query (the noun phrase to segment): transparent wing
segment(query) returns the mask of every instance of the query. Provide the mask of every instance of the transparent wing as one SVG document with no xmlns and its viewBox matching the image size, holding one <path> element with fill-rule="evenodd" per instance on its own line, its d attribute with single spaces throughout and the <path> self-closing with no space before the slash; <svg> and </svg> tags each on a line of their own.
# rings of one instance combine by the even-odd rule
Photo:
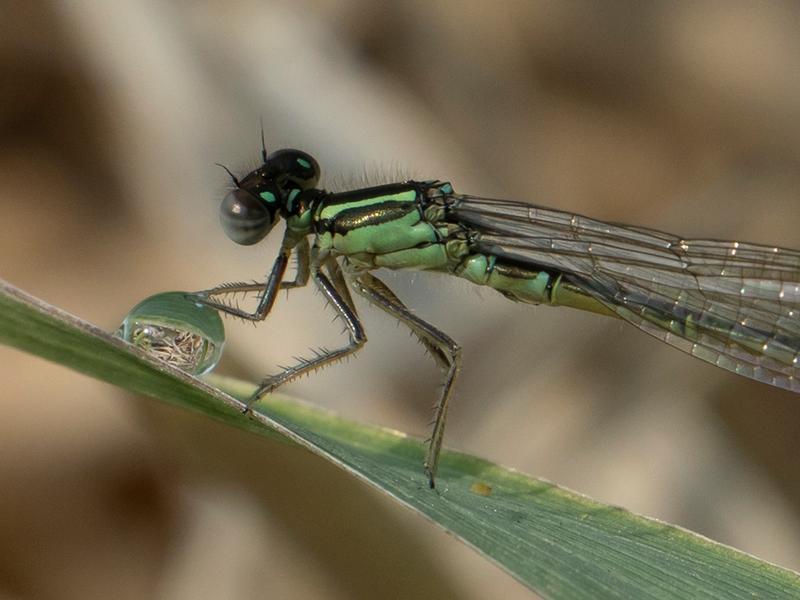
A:
<svg viewBox="0 0 800 600">
<path fill-rule="evenodd" d="M 510 201 L 453 195 L 449 215 L 475 232 L 480 251 L 510 258 L 535 267 L 563 272 L 565 278 L 633 325 L 673 346 L 696 357 L 746 377 L 800 393 L 800 251 L 732 241 L 688 240 L 654 230 L 608 223 L 573 214 Z"/>
</svg>

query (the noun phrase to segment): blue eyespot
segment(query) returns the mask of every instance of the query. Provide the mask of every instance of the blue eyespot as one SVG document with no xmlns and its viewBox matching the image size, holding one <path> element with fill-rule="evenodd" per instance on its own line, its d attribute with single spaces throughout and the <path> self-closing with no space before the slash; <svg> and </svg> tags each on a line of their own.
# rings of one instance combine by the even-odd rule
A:
<svg viewBox="0 0 800 600">
<path fill-rule="evenodd" d="M 259 194 L 259 195 L 265 202 L 269 203 L 273 203 L 277 202 L 277 198 L 276 198 L 275 194 L 269 191 L 264 191 Z"/>
</svg>

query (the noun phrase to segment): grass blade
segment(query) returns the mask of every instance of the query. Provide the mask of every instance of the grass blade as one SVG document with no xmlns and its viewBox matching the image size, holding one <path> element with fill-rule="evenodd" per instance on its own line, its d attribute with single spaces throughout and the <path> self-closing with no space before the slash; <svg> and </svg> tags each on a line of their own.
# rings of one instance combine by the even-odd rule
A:
<svg viewBox="0 0 800 600">
<path fill-rule="evenodd" d="M 397 432 L 347 421 L 321 409 L 277 395 L 258 405 L 252 418 L 243 415 L 241 399 L 250 395 L 255 386 L 228 378 L 212 377 L 209 385 L 157 361 L 95 327 L 31 297 L 0 280 L 0 341 L 124 388 L 175 404 L 261 435 L 280 435 L 308 448 L 453 533 L 545 598 L 556 600 L 623 598 L 641 599 L 786 599 L 800 597 L 800 576 L 680 528 L 633 514 L 623 509 L 605 505 L 559 487 L 464 454 L 443 452 L 436 492 L 428 490 L 421 466 L 424 453 L 422 443 Z"/>
</svg>

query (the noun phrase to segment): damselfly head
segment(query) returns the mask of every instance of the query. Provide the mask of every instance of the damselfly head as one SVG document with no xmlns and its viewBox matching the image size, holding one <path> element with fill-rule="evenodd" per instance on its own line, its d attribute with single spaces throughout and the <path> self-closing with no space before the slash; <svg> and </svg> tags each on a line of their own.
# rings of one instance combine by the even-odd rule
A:
<svg viewBox="0 0 800 600">
<path fill-rule="evenodd" d="M 220 221 L 227 236 L 236 243 L 244 245 L 252 245 L 263 239 L 269 232 L 281 216 L 285 217 L 293 213 L 299 204 L 292 201 L 299 193 L 315 188 L 319 180 L 320 169 L 316 160 L 307 153 L 292 149 L 282 149 L 266 155 L 263 164 L 240 180 L 231 175 L 235 188 L 226 195 L 220 207 Z"/>
</svg>

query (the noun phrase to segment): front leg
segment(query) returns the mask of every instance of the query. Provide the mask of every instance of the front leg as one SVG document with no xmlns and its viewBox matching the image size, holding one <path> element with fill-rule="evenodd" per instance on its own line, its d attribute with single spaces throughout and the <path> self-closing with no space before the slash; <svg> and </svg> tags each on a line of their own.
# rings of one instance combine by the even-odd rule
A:
<svg viewBox="0 0 800 600">
<path fill-rule="evenodd" d="M 250 284 L 221 286 L 197 293 L 200 302 L 221 312 L 244 319 L 254 321 L 264 320 L 269 313 L 274 303 L 279 287 L 287 266 L 290 250 L 282 248 L 275 261 L 265 284 Z M 251 291 L 264 289 L 255 311 L 250 312 L 238 307 L 230 306 L 224 303 L 210 299 L 210 296 L 241 291 Z"/>
<path fill-rule="evenodd" d="M 282 281 L 280 284 L 280 289 L 291 289 L 303 287 L 307 284 L 310 274 L 310 250 L 309 243 L 307 238 L 303 238 L 294 249 L 296 261 L 296 272 L 294 281 Z"/>
<path fill-rule="evenodd" d="M 284 242 L 267 279 L 264 283 L 246 283 L 224 284 L 196 293 L 202 303 L 224 313 L 252 321 L 263 321 L 269 313 L 274 303 L 279 289 L 291 289 L 306 286 L 309 276 L 310 254 L 308 240 L 304 237 L 295 247 L 297 262 L 297 272 L 293 281 L 283 281 L 284 276 L 292 249 L 286 242 L 284 237 Z M 253 313 L 212 299 L 213 297 L 236 293 L 247 293 L 250 292 L 261 292 L 258 305 Z"/>
</svg>

